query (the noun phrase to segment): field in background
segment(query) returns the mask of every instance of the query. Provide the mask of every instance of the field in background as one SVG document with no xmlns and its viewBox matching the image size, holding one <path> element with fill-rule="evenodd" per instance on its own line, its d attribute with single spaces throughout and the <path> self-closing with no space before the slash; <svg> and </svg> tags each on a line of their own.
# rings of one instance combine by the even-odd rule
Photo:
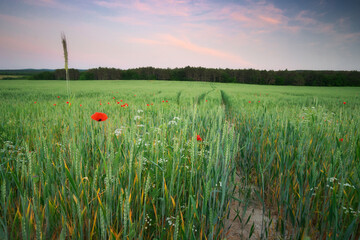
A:
<svg viewBox="0 0 360 240">
<path fill-rule="evenodd" d="M 0 75 L 0 80 L 5 80 L 20 79 L 24 79 L 25 77 L 25 75 Z"/>
<path fill-rule="evenodd" d="M 357 239 L 360 235 L 360 108 L 360 88 L 287 87 L 191 82 L 135 81 L 91 81 L 71 82 L 71 95 L 67 94 L 65 81 L 0 81 L 0 110 L 1 114 L 0 135 L 0 184 L 1 190 L 0 235 L 10 239 L 104 238 L 121 239 L 224 239 L 228 231 L 224 226 L 233 201 L 239 203 L 237 219 L 245 225 L 252 223 L 245 214 L 248 207 L 259 203 L 264 217 L 258 236 L 296 239 L 308 236 L 315 239 Z M 109 118 L 104 122 L 96 122 L 89 117 L 96 112 L 105 112 Z M 273 220 L 273 224 L 265 221 L 265 216 Z M 201 135 L 202 141 L 197 141 L 197 135 Z M 251 230 L 248 235 L 255 236 Z"/>
</svg>

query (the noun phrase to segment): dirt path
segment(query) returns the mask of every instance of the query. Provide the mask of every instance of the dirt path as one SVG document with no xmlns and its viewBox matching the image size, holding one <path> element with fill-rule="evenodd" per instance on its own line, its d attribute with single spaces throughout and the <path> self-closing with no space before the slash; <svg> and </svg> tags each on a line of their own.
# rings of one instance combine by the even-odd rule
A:
<svg viewBox="0 0 360 240">
<path fill-rule="evenodd" d="M 225 225 L 225 229 L 229 229 L 226 235 L 226 240 L 252 239 L 261 239 L 262 216 L 263 216 L 262 206 L 260 201 L 253 196 L 252 199 L 249 203 L 245 210 L 244 204 L 237 201 L 233 199 L 230 205 L 230 214 L 228 219 Z M 266 239 L 276 239 L 275 235 L 275 220 L 274 218 L 268 230 L 269 235 Z M 269 226 L 270 220 L 267 216 L 264 216 L 264 226 Z M 236 190 L 234 196 L 241 199 L 241 197 L 239 194 L 239 186 L 236 186 Z M 237 175 L 236 183 L 240 182 Z"/>
</svg>

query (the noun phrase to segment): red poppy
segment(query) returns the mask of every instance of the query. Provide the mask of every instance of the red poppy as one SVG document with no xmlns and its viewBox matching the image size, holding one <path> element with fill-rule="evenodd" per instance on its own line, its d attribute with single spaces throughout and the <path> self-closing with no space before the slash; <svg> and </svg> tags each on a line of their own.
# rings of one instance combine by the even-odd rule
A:
<svg viewBox="0 0 360 240">
<path fill-rule="evenodd" d="M 67 104 L 69 104 L 68 100 L 66 103 Z"/>
<path fill-rule="evenodd" d="M 101 102 L 100 105 L 102 105 Z"/>
<path fill-rule="evenodd" d="M 342 142 L 343 142 L 343 138 L 340 138 L 339 141 Z"/>
<path fill-rule="evenodd" d="M 161 102 L 166 102 L 164 100 Z"/>
<path fill-rule="evenodd" d="M 150 104 L 153 105 L 153 103 Z"/>
<path fill-rule="evenodd" d="M 38 103 L 36 102 L 35 100 L 34 104 Z"/>
<path fill-rule="evenodd" d="M 109 101 L 108 104 L 110 105 Z"/>
<path fill-rule="evenodd" d="M 208 100 L 205 101 L 208 102 Z"/>
<path fill-rule="evenodd" d="M 56 104 L 52 104 L 55 106 L 56 106 Z"/>
<path fill-rule="evenodd" d="M 112 98 L 115 99 L 115 97 Z"/>
<path fill-rule="evenodd" d="M 129 106 L 126 102 L 124 105 Z"/>
<path fill-rule="evenodd" d="M 83 104 L 80 104 L 80 108 L 82 105 Z"/>
<path fill-rule="evenodd" d="M 117 102 L 117 104 L 120 104 L 120 102 Z"/>
<path fill-rule="evenodd" d="M 346 104 L 346 102 L 343 102 L 343 104 Z"/>
<path fill-rule="evenodd" d="M 60 98 L 60 96 L 57 96 L 57 98 Z"/>
<path fill-rule="evenodd" d="M 105 113 L 101 113 L 97 112 L 91 116 L 92 119 L 96 121 L 104 121 L 108 119 L 108 117 Z"/>
<path fill-rule="evenodd" d="M 168 100 L 165 101 L 168 102 Z"/>
<path fill-rule="evenodd" d="M 200 135 L 197 135 L 197 141 L 202 141 L 202 137 L 201 139 Z"/>
<path fill-rule="evenodd" d="M 135 97 L 137 96 L 135 95 L 134 95 Z"/>
<path fill-rule="evenodd" d="M 251 101 L 248 102 L 251 103 Z"/>
<path fill-rule="evenodd" d="M 147 104 L 147 106 L 150 106 L 150 104 Z"/>
<path fill-rule="evenodd" d="M 259 101 L 258 101 L 259 103 L 261 102 Z"/>
<path fill-rule="evenodd" d="M 123 102 L 123 100 L 120 100 L 120 102 Z"/>
</svg>

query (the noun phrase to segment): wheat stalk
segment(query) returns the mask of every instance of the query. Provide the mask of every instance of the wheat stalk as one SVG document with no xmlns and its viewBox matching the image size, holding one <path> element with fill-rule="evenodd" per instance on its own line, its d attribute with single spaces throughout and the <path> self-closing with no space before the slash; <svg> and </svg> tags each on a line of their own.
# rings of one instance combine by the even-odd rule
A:
<svg viewBox="0 0 360 240">
<path fill-rule="evenodd" d="M 69 80 L 68 63 L 68 58 L 67 43 L 65 34 L 62 31 L 61 36 L 61 37 L 63 48 L 64 53 L 65 67 L 66 78 L 67 92 L 69 96 L 70 90 Z"/>
</svg>

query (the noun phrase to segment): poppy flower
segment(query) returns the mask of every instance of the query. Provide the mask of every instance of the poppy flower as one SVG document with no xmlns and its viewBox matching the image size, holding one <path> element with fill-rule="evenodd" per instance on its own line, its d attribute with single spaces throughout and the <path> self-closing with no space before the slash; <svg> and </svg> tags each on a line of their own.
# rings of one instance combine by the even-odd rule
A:
<svg viewBox="0 0 360 240">
<path fill-rule="evenodd" d="M 120 100 L 120 102 L 123 102 L 123 100 Z"/>
<path fill-rule="evenodd" d="M 164 100 L 161 102 L 166 102 Z"/>
<path fill-rule="evenodd" d="M 153 105 L 153 103 L 150 104 Z"/>
<path fill-rule="evenodd" d="M 343 104 L 346 104 L 346 102 L 343 102 Z"/>
<path fill-rule="evenodd" d="M 83 104 L 80 104 L 80 108 L 82 105 Z"/>
<path fill-rule="evenodd" d="M 168 100 L 165 101 L 168 102 Z"/>
<path fill-rule="evenodd" d="M 102 105 L 101 102 L 100 105 Z"/>
<path fill-rule="evenodd" d="M 135 97 L 137 96 L 135 95 L 134 95 Z"/>
<path fill-rule="evenodd" d="M 35 100 L 34 104 L 38 103 L 36 102 Z"/>
<path fill-rule="evenodd" d="M 205 101 L 208 102 L 208 100 Z"/>
<path fill-rule="evenodd" d="M 108 104 L 110 105 L 109 101 Z"/>
<path fill-rule="evenodd" d="M 112 98 L 115 99 L 115 97 Z"/>
<path fill-rule="evenodd" d="M 99 121 L 104 121 L 108 119 L 108 117 L 105 113 L 101 113 L 97 112 L 95 113 L 90 117 L 94 120 L 97 121 L 101 122 Z"/>
<path fill-rule="evenodd" d="M 200 135 L 197 135 L 197 141 L 202 141 L 202 137 L 201 139 Z"/>
<path fill-rule="evenodd" d="M 60 96 L 57 96 L 57 98 L 60 98 Z"/>
<path fill-rule="evenodd" d="M 343 142 L 343 138 L 340 138 L 339 141 L 342 142 Z"/>
<path fill-rule="evenodd" d="M 117 104 L 120 104 L 120 102 L 117 102 Z"/>
<path fill-rule="evenodd" d="M 259 101 L 258 101 L 259 103 L 261 102 Z"/>
<path fill-rule="evenodd" d="M 150 106 L 150 104 L 147 104 L 147 106 Z"/>
<path fill-rule="evenodd" d="M 68 100 L 66 103 L 67 104 L 69 104 Z"/>
<path fill-rule="evenodd" d="M 251 101 L 248 102 L 251 103 Z"/>
<path fill-rule="evenodd" d="M 55 106 L 56 106 L 56 104 L 52 104 Z"/>
</svg>

